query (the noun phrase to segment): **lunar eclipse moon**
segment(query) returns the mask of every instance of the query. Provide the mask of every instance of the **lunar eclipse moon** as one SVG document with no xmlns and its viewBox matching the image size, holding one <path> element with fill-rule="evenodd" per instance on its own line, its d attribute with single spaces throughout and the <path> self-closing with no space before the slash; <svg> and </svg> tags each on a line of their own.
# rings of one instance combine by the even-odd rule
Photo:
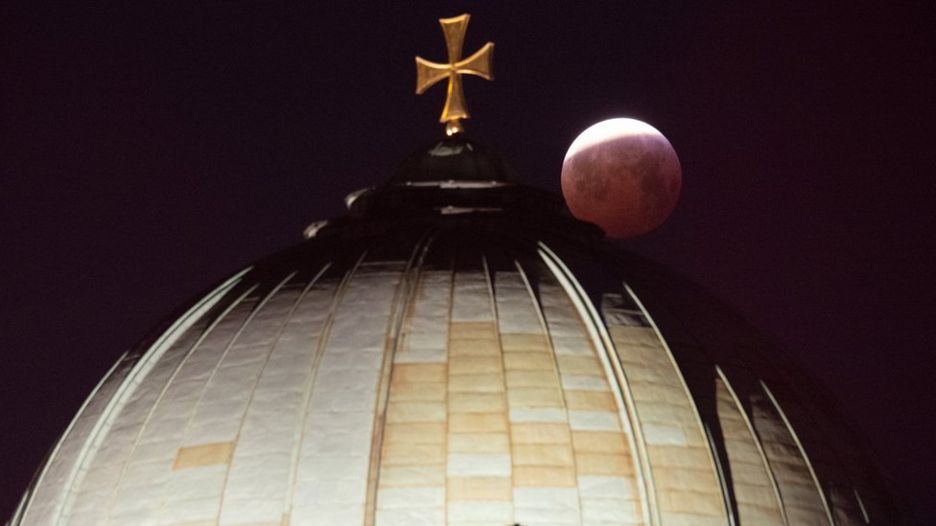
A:
<svg viewBox="0 0 936 526">
<path fill-rule="evenodd" d="M 561 174 L 561 189 L 568 207 L 576 218 L 596 224 L 610 237 L 617 238 L 635 237 L 653 230 L 660 226 L 673 210 L 680 194 L 682 177 L 679 160 L 671 144 L 657 129 L 641 121 L 628 118 L 614 118 L 594 124 L 579 135 L 570 146 L 563 162 Z"/>
</svg>

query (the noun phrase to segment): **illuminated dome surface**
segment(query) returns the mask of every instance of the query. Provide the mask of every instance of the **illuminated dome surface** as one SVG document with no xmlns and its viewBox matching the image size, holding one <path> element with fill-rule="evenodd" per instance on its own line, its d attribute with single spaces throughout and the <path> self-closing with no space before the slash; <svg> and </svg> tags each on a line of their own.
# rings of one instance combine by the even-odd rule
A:
<svg viewBox="0 0 936 526">
<path fill-rule="evenodd" d="M 828 407 L 824 396 L 754 331 L 695 286 L 649 262 L 606 245 L 597 229 L 565 214 L 559 196 L 517 184 L 487 149 L 482 160 L 456 137 L 412 158 L 388 185 L 355 194 L 347 216 L 312 228 L 305 243 L 263 260 L 214 287 L 119 360 L 89 398 L 37 474 L 11 525 L 561 525 L 892 524 L 892 506 L 848 427 Z"/>
</svg>

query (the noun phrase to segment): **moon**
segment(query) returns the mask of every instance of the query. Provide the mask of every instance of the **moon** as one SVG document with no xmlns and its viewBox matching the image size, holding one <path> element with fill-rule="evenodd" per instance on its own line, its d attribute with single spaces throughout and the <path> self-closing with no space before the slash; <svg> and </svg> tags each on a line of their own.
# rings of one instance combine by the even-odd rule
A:
<svg viewBox="0 0 936 526">
<path fill-rule="evenodd" d="M 614 118 L 594 124 L 581 133 L 571 144 L 564 159 L 561 172 L 561 189 L 569 210 L 578 219 L 596 224 L 611 238 L 624 238 L 639 236 L 658 228 L 673 211 L 681 191 L 682 173 L 678 156 L 669 141 L 654 127 L 639 120 L 627 118 Z"/>
</svg>

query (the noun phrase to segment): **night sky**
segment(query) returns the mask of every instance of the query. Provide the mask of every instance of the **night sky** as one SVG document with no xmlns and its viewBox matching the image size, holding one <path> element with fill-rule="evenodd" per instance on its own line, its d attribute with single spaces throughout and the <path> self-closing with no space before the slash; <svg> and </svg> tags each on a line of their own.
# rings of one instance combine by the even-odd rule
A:
<svg viewBox="0 0 936 526">
<path fill-rule="evenodd" d="M 604 118 L 627 116 L 647 121 L 667 135 L 683 162 L 684 187 L 676 212 L 661 229 L 625 245 L 689 277 L 731 305 L 824 383 L 859 429 L 901 505 L 923 518 L 936 518 L 936 462 L 934 422 L 936 279 L 934 104 L 936 73 L 932 19 L 898 1 L 852 9 L 753 2 L 713 10 L 670 2 L 631 2 L 553 7 L 545 3 L 403 3 L 341 5 L 187 1 L 42 7 L 38 1 L 0 7 L 0 414 L 0 521 L 7 519 L 43 456 L 109 366 L 158 322 L 200 290 L 263 256 L 298 242 L 307 223 L 342 214 L 344 194 L 383 182 L 403 157 L 439 138 L 443 87 L 416 97 L 413 55 L 444 61 L 446 48 L 436 18 L 472 12 L 465 53 L 495 41 L 494 82 L 466 79 L 469 136 L 500 151 L 530 184 L 558 191 L 560 166 L 567 146 L 582 129 Z"/>
</svg>

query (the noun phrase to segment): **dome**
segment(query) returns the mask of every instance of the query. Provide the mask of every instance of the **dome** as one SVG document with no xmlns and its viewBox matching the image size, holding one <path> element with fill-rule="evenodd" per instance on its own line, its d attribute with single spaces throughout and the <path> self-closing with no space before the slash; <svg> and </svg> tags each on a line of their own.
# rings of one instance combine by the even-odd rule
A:
<svg viewBox="0 0 936 526">
<path fill-rule="evenodd" d="M 389 185 L 356 193 L 347 216 L 310 228 L 306 242 L 239 271 L 190 304 L 119 360 L 96 388 L 41 467 L 11 525 L 541 525 L 890 524 L 894 512 L 868 460 L 820 390 L 746 324 L 696 286 L 657 265 L 606 244 L 596 228 L 568 217 L 557 196 L 503 178 L 500 158 L 481 148 L 459 153 L 458 167 L 471 166 L 475 175 L 442 177 L 431 153 L 415 156 Z"/>
</svg>

